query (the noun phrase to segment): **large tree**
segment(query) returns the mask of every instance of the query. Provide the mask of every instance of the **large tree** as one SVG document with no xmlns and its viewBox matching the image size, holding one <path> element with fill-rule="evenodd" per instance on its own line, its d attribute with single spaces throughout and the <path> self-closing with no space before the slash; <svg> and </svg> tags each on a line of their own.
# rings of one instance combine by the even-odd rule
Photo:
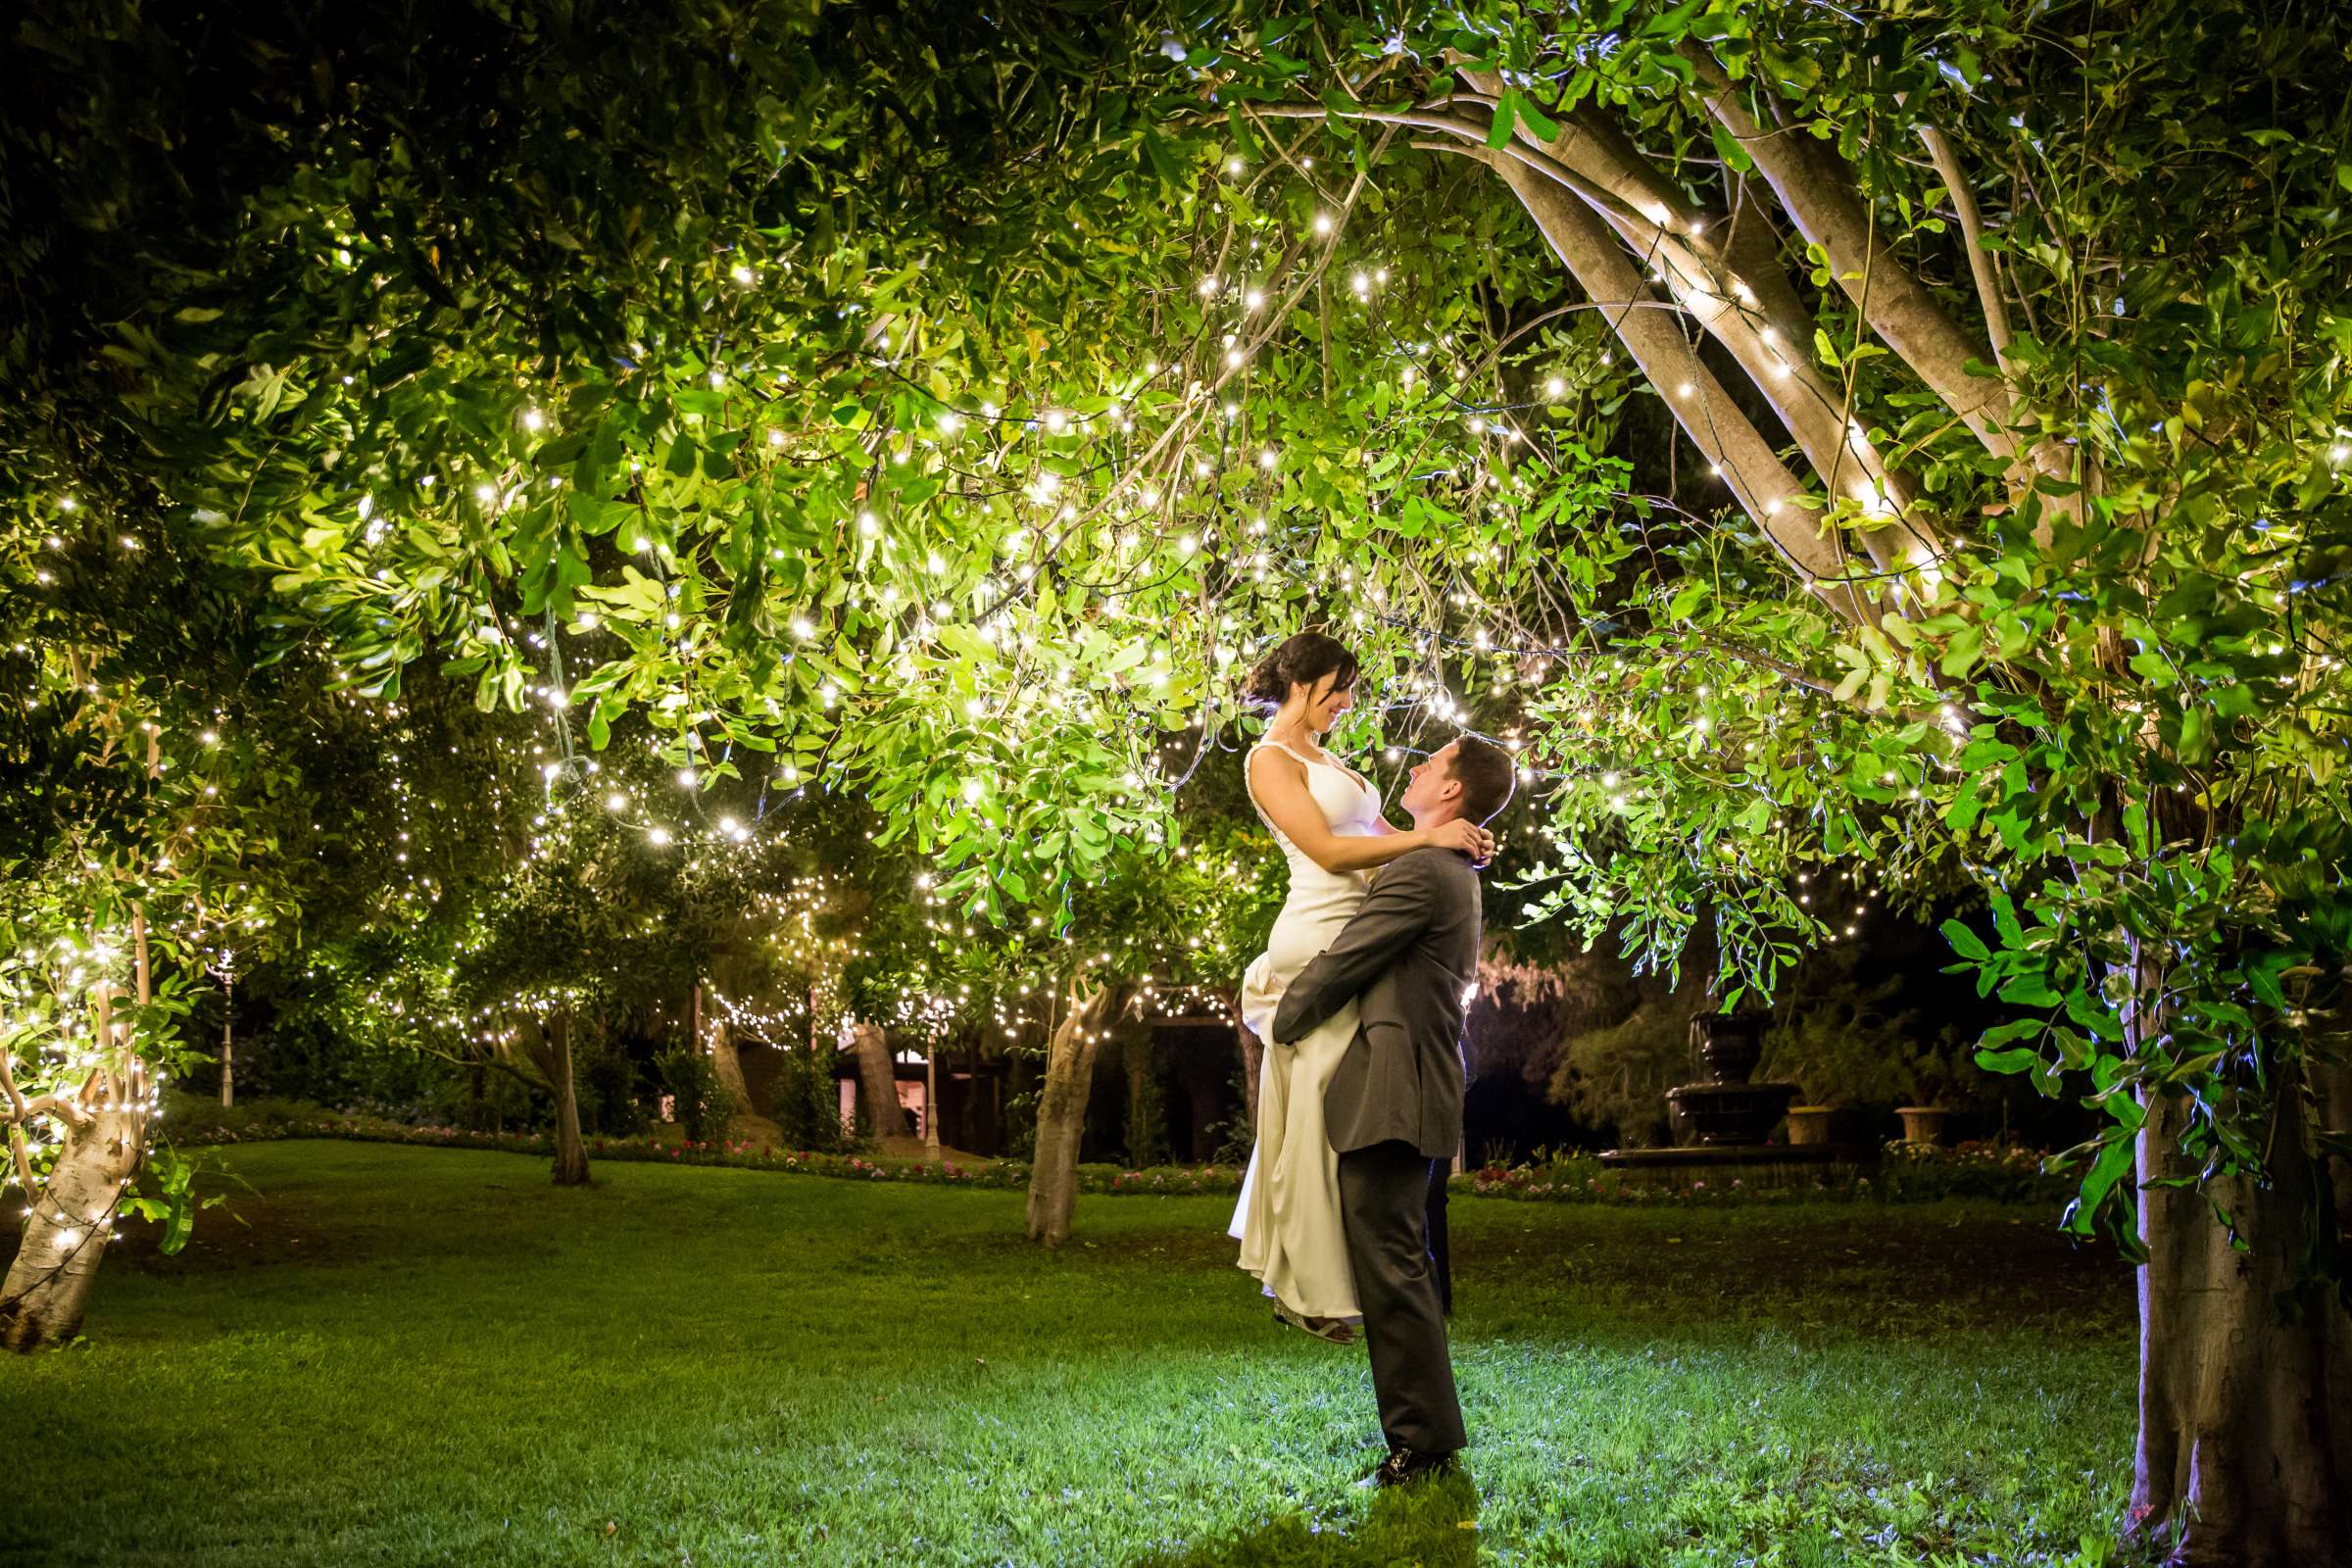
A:
<svg viewBox="0 0 2352 1568">
<path fill-rule="evenodd" d="M 1281 23 L 1199 37 L 1188 61 L 1244 119 L 1392 127 L 1491 173 L 1488 201 L 1523 213 L 1560 269 L 1564 307 L 1602 318 L 1723 489 L 1635 550 L 1595 532 L 1585 555 L 1614 566 L 1606 593 L 1573 581 L 1566 614 L 1497 616 L 1483 634 L 1515 666 L 1551 665 L 1527 710 L 1534 755 L 1570 775 L 1554 800 L 1559 906 L 1593 927 L 1632 908 L 1668 952 L 1701 901 L 1718 911 L 1730 963 L 1769 981 L 1792 933 L 1822 928 L 1799 867 L 1858 854 L 1898 886 L 1961 877 L 1984 891 L 1994 941 L 1954 923 L 1957 954 L 2034 1018 L 1987 1038 L 1984 1064 L 2088 1092 L 2113 1124 L 2077 1154 L 2085 1175 L 2071 1226 L 2110 1231 L 2141 1261 L 2141 1417 L 2131 1523 L 2195 1561 L 2303 1563 L 2352 1559 L 2352 1336 L 2342 1256 L 2352 1102 L 2340 1023 L 2352 916 L 2340 894 L 2345 855 L 2346 389 L 2340 238 L 2346 106 L 2296 64 L 2345 47 L 2332 7 L 2277 13 L 1959 6 L 1868 22 L 1798 6 L 1456 11 L 1304 31 Z"/>
</svg>

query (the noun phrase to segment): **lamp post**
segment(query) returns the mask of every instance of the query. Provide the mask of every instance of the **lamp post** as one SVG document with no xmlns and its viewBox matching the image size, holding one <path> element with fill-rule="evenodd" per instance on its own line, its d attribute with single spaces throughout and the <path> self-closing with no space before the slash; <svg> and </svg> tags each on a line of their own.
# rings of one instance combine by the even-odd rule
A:
<svg viewBox="0 0 2352 1568">
<path fill-rule="evenodd" d="M 938 1108 L 936 1063 L 936 1042 L 927 1040 L 925 1054 L 925 1070 L 924 1135 L 926 1159 L 936 1162 L 941 1158 L 941 1145 L 938 1128 Z"/>
<path fill-rule="evenodd" d="M 235 956 L 232 949 L 225 942 L 214 952 L 213 972 L 220 978 L 223 989 L 223 1018 L 220 1054 L 220 1102 L 224 1107 L 233 1107 L 233 1005 Z"/>
<path fill-rule="evenodd" d="M 233 1057 L 232 1035 L 233 1013 L 233 972 L 223 968 L 222 975 L 224 1004 L 222 1034 L 220 1046 L 220 1102 L 224 1108 L 233 1105 Z"/>
</svg>

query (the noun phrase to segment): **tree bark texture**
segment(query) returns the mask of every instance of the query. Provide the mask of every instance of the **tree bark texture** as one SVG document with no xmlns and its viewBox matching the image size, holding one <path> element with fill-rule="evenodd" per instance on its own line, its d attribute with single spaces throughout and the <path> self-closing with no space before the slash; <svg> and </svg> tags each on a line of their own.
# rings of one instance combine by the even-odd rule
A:
<svg viewBox="0 0 2352 1568">
<path fill-rule="evenodd" d="M 750 1093 L 742 1066 L 740 1054 L 729 1024 L 721 1019 L 709 1033 L 709 1046 L 716 1081 L 732 1101 L 732 1114 L 745 1114 L 753 1110 Z"/>
<path fill-rule="evenodd" d="M 2352 1326 L 2340 1295 L 2323 1282 L 2297 1281 L 2315 1241 L 2328 1235 L 2341 1247 L 2347 1173 L 2340 1159 L 2321 1167 L 2312 1161 L 2314 1124 L 2340 1128 L 2352 1102 L 2341 1062 L 2280 1073 L 2278 1109 L 2263 1135 L 2273 1178 L 2266 1187 L 2242 1176 L 2169 1188 L 2151 1183 L 2196 1176 L 2196 1164 L 2180 1149 L 2190 1108 L 2179 1096 L 2150 1102 L 2137 1144 L 2141 1238 L 2149 1255 L 2138 1271 L 2140 1331 L 2139 1422 L 2128 1531 L 2168 1543 L 2174 1562 L 2205 1568 L 2344 1568 L 2352 1562 Z M 2243 1249 L 2234 1246 L 2214 1205 L 2229 1213 Z"/>
<path fill-rule="evenodd" d="M 120 1200 L 138 1170 L 143 1155 L 146 1115 L 141 1096 L 129 1100 L 130 1109 L 96 1110 L 83 1125 L 69 1124 L 62 1149 L 25 1223 L 21 1248 L 0 1290 L 0 1347 L 22 1352 L 67 1343 L 79 1331 Z M 94 1088 L 85 1085 L 84 1100 L 95 1098 Z"/>
<path fill-rule="evenodd" d="M 1076 1167 L 1096 1057 L 1102 1035 L 1124 1009 L 1136 990 L 1130 982 L 1112 982 L 1076 999 L 1049 1041 L 1046 1078 L 1039 1102 L 1032 1180 L 1027 1208 L 1027 1226 L 1029 1237 L 1052 1248 L 1067 1239 L 1074 1207 Z"/>
<path fill-rule="evenodd" d="M 1968 362 L 1990 360 L 1990 345 L 1960 324 L 1922 282 L 1894 260 L 1892 245 L 1875 229 L 1857 178 L 1830 144 L 1788 124 L 1760 125 L 1748 112 L 1740 92 L 1710 52 L 1691 42 L 1681 51 L 1700 74 L 1708 110 L 1745 149 L 1803 237 L 1828 252 L 1833 277 L 1868 316 L 1869 325 L 1991 452 L 2007 459 L 2016 447 L 2006 425 L 2010 414 L 2007 389 L 1998 378 L 1969 374 Z"/>
<path fill-rule="evenodd" d="M 850 1026 L 859 1073 L 860 1088 L 873 1135 L 877 1140 L 906 1136 L 906 1119 L 897 1094 L 895 1071 L 887 1032 L 875 1024 L 854 1021 Z"/>
<path fill-rule="evenodd" d="M 571 1047 L 569 1014 L 558 1012 L 544 1024 L 548 1077 L 556 1095 L 558 1150 L 552 1176 L 556 1185 L 586 1186 L 590 1180 L 589 1166 L 580 1127 Z"/>
</svg>

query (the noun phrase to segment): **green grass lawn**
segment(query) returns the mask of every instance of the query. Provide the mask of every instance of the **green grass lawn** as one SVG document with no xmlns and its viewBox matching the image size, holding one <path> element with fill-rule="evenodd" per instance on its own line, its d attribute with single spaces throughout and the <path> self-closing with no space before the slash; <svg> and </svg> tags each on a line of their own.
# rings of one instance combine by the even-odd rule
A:
<svg viewBox="0 0 2352 1568">
<path fill-rule="evenodd" d="M 129 1235 L 108 1258 L 85 1347 L 0 1364 L 0 1561 L 20 1564 L 1817 1564 L 2100 1562 L 2126 1488 L 2132 1417 L 2131 1275 L 2116 1260 L 2050 1236 L 2051 1215 L 1979 1205 L 1810 1204 L 1703 1211 L 1455 1200 L 1456 1358 L 1473 1444 L 1466 1482 L 1377 1500 L 1351 1484 L 1381 1456 L 1363 1357 L 1274 1327 L 1221 1234 L 1229 1199 L 1083 1199 L 1077 1239 L 1055 1255 L 1021 1241 L 1019 1195 L 607 1163 L 590 1191 L 553 1189 L 543 1159 L 315 1141 L 229 1150 L 245 1192 L 173 1259 Z"/>
</svg>

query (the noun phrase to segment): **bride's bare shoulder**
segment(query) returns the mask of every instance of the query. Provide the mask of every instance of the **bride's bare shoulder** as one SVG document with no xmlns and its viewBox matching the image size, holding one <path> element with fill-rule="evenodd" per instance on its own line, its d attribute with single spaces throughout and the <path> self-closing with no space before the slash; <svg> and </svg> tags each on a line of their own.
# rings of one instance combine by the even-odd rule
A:
<svg viewBox="0 0 2352 1568">
<path fill-rule="evenodd" d="M 1253 747 L 1247 760 L 1248 770 L 1253 779 L 1291 777 L 1303 780 L 1306 773 L 1305 762 L 1281 743 L 1269 740 L 1260 742 Z"/>
</svg>

